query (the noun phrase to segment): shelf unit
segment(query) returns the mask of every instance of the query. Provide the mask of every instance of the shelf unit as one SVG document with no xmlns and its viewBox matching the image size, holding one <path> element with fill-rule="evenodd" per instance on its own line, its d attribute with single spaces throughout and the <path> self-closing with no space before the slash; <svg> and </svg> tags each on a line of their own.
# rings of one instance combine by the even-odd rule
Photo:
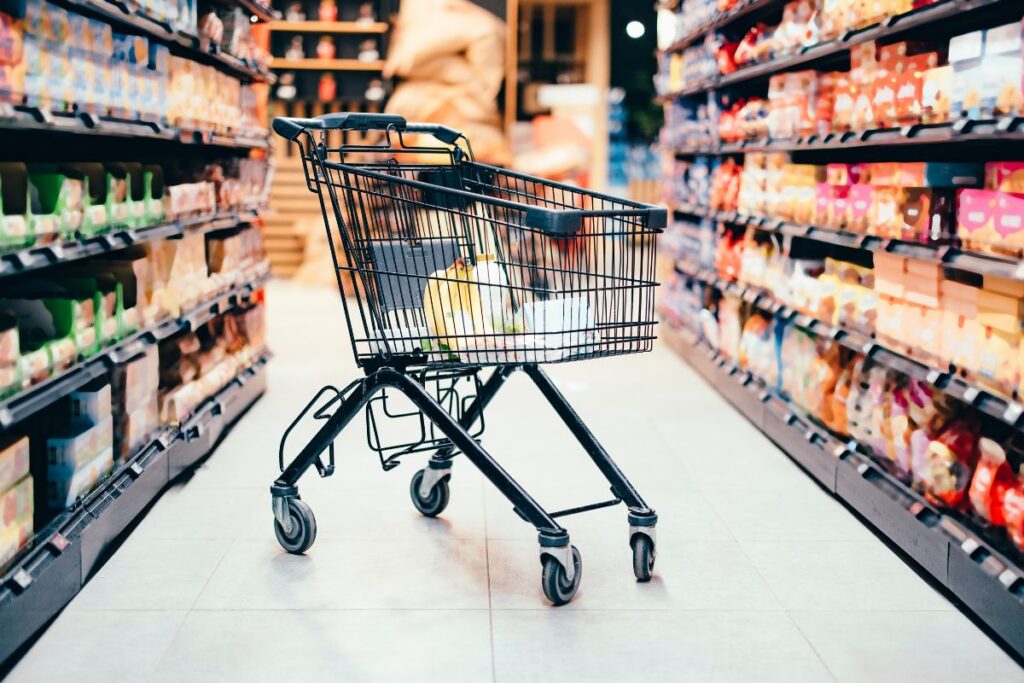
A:
<svg viewBox="0 0 1024 683">
<path fill-rule="evenodd" d="M 930 503 L 871 457 L 862 446 L 835 435 L 756 376 L 710 348 L 697 335 L 673 323 L 674 311 L 663 310 L 663 338 L 716 389 L 822 486 L 890 539 L 900 552 L 919 565 L 967 607 L 1018 656 L 1024 655 L 1024 563 L 1007 541 L 987 533 L 975 521 Z M 676 156 L 785 152 L 801 162 L 914 160 L 941 158 L 1017 158 L 1024 154 L 1024 117 L 1009 117 L 992 120 L 965 120 L 784 139 L 763 139 L 721 144 L 695 144 L 662 150 Z M 712 270 L 677 261 L 674 268 L 679 277 L 736 298 L 767 315 L 823 337 L 905 375 L 927 384 L 971 407 L 985 418 L 987 434 L 1024 432 L 1024 405 L 967 378 L 954 367 L 937 367 L 908 351 L 882 342 L 856 330 L 809 316 L 776 299 L 770 290 L 725 280 Z M 657 98 L 662 102 L 689 96 L 712 96 L 723 88 L 751 94 L 775 74 L 802 68 L 841 69 L 853 46 L 870 41 L 892 42 L 931 34 L 946 37 L 975 28 L 994 26 L 1021 19 L 1021 3 L 1014 0 L 943 0 L 844 35 L 838 39 L 740 68 L 735 73 L 713 77 Z M 865 264 L 878 253 L 897 254 L 932 262 L 970 282 L 987 275 L 1024 281 L 1024 260 L 962 249 L 955 245 L 922 244 L 770 218 L 682 205 L 673 207 L 673 212 L 778 235 L 794 246 L 801 240 L 812 242 L 813 252 Z M 780 15 L 785 0 L 749 0 L 680 37 L 663 54 L 684 50 L 711 31 L 741 31 L 763 17 Z"/>
<path fill-rule="evenodd" d="M 220 438 L 265 389 L 268 353 L 264 353 L 212 396 L 206 398 L 182 424 L 165 425 L 73 507 L 50 514 L 38 506 L 33 537 L 11 562 L 0 568 L 0 678 L 11 661 L 74 596 L 119 542 L 134 521 L 173 479 L 210 453 Z M 264 156 L 270 142 L 265 130 L 241 130 L 230 121 L 211 129 L 166 125 L 164 121 L 132 119 L 0 104 L 0 133 L 7 159 L 29 161 L 130 159 L 162 162 L 176 156 L 206 158 Z M 37 422 L 42 412 L 74 391 L 176 334 L 193 331 L 216 317 L 260 300 L 269 273 L 265 267 L 246 272 L 208 299 L 152 323 L 43 380 L 0 398 L 0 435 Z M 0 288 L 21 276 L 46 277 L 47 270 L 156 241 L 261 224 L 265 198 L 251 197 L 239 208 L 157 222 L 153 224 L 0 252 Z M 168 46 L 172 54 L 214 67 L 244 83 L 272 83 L 275 77 L 266 66 L 241 60 L 196 35 L 185 33 L 154 19 L 139 8 L 114 0 L 49 0 L 65 8 L 111 24 L 115 30 L 138 34 Z M 276 20 L 278 14 L 260 0 L 213 0 L 222 6 L 241 7 L 256 21 Z M 40 451 L 33 449 L 31 471 L 38 480 Z"/>
<path fill-rule="evenodd" d="M 6 277 L 117 251 L 135 245 L 157 240 L 178 238 L 190 234 L 200 234 L 250 223 L 259 217 L 259 210 L 245 211 L 225 211 L 210 215 L 163 222 L 146 227 L 116 231 L 86 238 L 61 241 L 51 244 L 29 247 L 15 251 L 0 253 L 0 278 Z"/>
<path fill-rule="evenodd" d="M 387 22 L 352 22 L 341 21 L 337 22 L 319 21 L 298 21 L 278 20 L 269 22 L 269 27 L 271 31 L 328 34 L 383 34 L 389 30 L 390 26 Z"/>
<path fill-rule="evenodd" d="M 672 209 L 677 213 L 694 216 L 777 234 L 788 237 L 809 240 L 822 245 L 853 249 L 870 253 L 890 253 L 938 263 L 947 269 L 1014 280 L 1024 281 L 1024 261 L 1012 257 L 966 250 L 950 245 L 918 243 L 806 224 L 798 224 L 775 218 L 747 215 L 737 212 L 716 211 L 695 207 L 679 206 Z"/>
<path fill-rule="evenodd" d="M 139 119 L 127 120 L 104 116 L 95 116 L 82 112 L 54 112 L 35 107 L 0 105 L 0 132 L 13 134 L 26 132 L 94 137 L 133 138 L 142 141 L 154 141 L 192 145 L 241 149 L 266 149 L 269 143 L 267 134 L 241 133 L 235 135 L 196 128 L 167 126 L 160 122 Z"/>
<path fill-rule="evenodd" d="M 730 74 L 719 75 L 660 96 L 660 102 L 683 96 L 690 96 L 766 78 L 777 73 L 808 67 L 817 62 L 844 54 L 853 46 L 870 41 L 896 38 L 909 31 L 937 25 L 954 19 L 963 20 L 980 11 L 1011 9 L 1019 6 L 1015 0 L 939 0 L 939 2 L 903 14 L 890 17 L 884 21 L 855 31 L 848 32 L 838 39 L 803 48 L 797 52 L 745 66 Z M 714 22 L 707 28 L 688 37 L 687 42 L 679 41 L 667 52 L 673 52 L 693 43 L 709 31 L 721 28 L 740 16 L 771 6 L 783 6 L 783 0 L 753 0 L 725 15 L 726 21 L 721 24 Z"/>
<path fill-rule="evenodd" d="M 225 72 L 247 81 L 264 82 L 271 80 L 269 72 L 259 66 L 224 51 L 199 36 L 177 30 L 129 5 L 109 0 L 53 0 L 58 4 L 70 10 L 105 21 L 118 28 L 127 29 L 168 45 L 173 53 L 204 63 L 213 65 Z M 266 20 L 274 16 L 269 8 L 250 0 L 237 0 L 237 4 L 249 11 L 260 20 Z"/>
<path fill-rule="evenodd" d="M 662 337 L 715 389 L 832 495 L 839 499 L 891 540 L 905 554 L 983 620 L 1015 653 L 1024 653 L 1024 576 L 1024 572 L 1008 557 L 957 517 L 946 514 L 883 470 L 868 457 L 849 448 L 756 377 L 682 331 L 662 325 Z"/>
<path fill-rule="evenodd" d="M 288 59 L 274 57 L 271 61 L 270 65 L 272 69 L 287 70 L 345 71 L 381 71 L 385 63 L 381 60 L 366 62 L 356 59 L 320 59 L 316 58 Z"/>
</svg>

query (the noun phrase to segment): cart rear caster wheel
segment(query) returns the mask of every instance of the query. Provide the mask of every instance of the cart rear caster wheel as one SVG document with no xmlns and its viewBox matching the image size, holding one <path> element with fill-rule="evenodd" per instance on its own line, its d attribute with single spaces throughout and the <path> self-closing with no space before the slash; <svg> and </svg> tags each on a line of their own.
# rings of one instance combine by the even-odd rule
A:
<svg viewBox="0 0 1024 683">
<path fill-rule="evenodd" d="M 651 580 L 655 561 L 655 545 L 651 538 L 643 534 L 636 534 L 631 541 L 631 545 L 633 554 L 633 569 L 636 579 L 641 582 L 646 582 Z"/>
<path fill-rule="evenodd" d="M 426 498 L 420 496 L 420 485 L 425 471 L 421 469 L 415 473 L 410 484 L 410 494 L 413 504 L 420 513 L 428 517 L 437 517 L 448 505 L 450 496 L 447 476 L 437 481 Z"/>
<path fill-rule="evenodd" d="M 301 554 L 310 548 L 315 540 L 317 528 L 315 518 L 309 505 L 297 498 L 292 498 L 287 501 L 287 510 L 289 523 L 287 531 L 276 518 L 274 524 L 276 537 L 283 549 L 292 554 Z"/>
<path fill-rule="evenodd" d="M 542 586 L 545 596 L 556 606 L 564 605 L 572 600 L 578 589 L 582 575 L 582 566 L 580 553 L 576 547 L 572 546 L 571 551 L 574 568 L 574 576 L 571 581 L 567 579 L 565 570 L 561 563 L 554 557 L 547 555 L 542 556 L 543 567 L 542 572 Z"/>
</svg>

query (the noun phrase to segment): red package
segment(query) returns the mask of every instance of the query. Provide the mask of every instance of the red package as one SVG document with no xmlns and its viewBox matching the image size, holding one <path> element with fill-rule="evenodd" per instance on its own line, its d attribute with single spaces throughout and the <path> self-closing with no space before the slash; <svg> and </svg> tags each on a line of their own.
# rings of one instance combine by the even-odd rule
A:
<svg viewBox="0 0 1024 683">
<path fill-rule="evenodd" d="M 973 470 L 978 457 L 978 448 L 980 425 L 976 419 L 965 417 L 951 421 L 928 446 L 923 471 L 914 475 L 920 475 L 926 496 L 935 502 L 956 509 L 964 505 Z"/>
<path fill-rule="evenodd" d="M 739 44 L 738 42 L 726 42 L 717 50 L 716 57 L 716 61 L 718 68 L 720 74 L 728 74 L 737 71 L 737 64 L 735 58 L 735 54 Z"/>
<path fill-rule="evenodd" d="M 1024 551 L 1024 478 L 1019 476 L 1012 478 L 1010 485 L 1004 492 L 1002 513 L 1009 537 L 1018 549 Z"/>
<path fill-rule="evenodd" d="M 995 526 L 1005 526 L 1004 503 L 1006 493 L 1014 484 L 1015 478 L 1006 460 L 1006 454 L 1000 446 L 990 439 L 982 438 L 979 442 L 980 457 L 969 490 L 969 499 L 974 510 L 981 518 Z"/>
</svg>

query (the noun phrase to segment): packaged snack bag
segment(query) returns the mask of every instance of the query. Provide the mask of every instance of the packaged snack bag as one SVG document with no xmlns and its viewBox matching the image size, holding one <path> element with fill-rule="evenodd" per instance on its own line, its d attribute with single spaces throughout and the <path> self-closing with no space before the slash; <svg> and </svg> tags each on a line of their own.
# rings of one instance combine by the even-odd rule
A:
<svg viewBox="0 0 1024 683">
<path fill-rule="evenodd" d="M 849 398 L 851 394 L 854 368 L 854 363 L 846 365 L 838 377 L 835 388 L 828 401 L 828 411 L 829 419 L 825 422 L 831 430 L 841 435 L 848 435 L 847 415 Z"/>
<path fill-rule="evenodd" d="M 1006 522 L 1004 514 L 1004 500 L 1008 489 L 1013 486 L 1015 479 L 1012 471 L 1007 463 L 1005 451 L 995 442 L 987 438 L 982 438 L 979 442 L 980 457 L 969 489 L 969 499 L 974 512 L 985 521 L 995 526 L 1005 526 Z"/>
<path fill-rule="evenodd" d="M 1024 465 L 1019 473 L 1013 478 L 1004 493 L 1002 509 L 1002 514 L 1010 539 L 1018 549 L 1024 551 Z"/>
<path fill-rule="evenodd" d="M 925 458 L 923 470 L 919 473 L 926 497 L 939 504 L 955 509 L 963 507 L 974 466 L 977 461 L 980 426 L 978 420 L 968 417 L 962 417 L 950 422 L 929 444 Z"/>
<path fill-rule="evenodd" d="M 909 408 L 909 388 L 905 383 L 893 388 L 890 399 L 888 419 L 888 434 L 886 455 L 892 462 L 901 479 L 910 480 L 910 437 L 913 431 Z"/>
</svg>

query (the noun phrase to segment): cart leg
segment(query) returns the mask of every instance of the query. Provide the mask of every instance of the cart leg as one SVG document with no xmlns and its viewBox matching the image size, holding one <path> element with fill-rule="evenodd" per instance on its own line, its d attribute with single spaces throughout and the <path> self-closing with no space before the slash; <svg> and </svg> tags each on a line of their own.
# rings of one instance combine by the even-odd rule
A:
<svg viewBox="0 0 1024 683">
<path fill-rule="evenodd" d="M 625 502 L 628 508 L 629 541 L 634 553 L 634 569 L 638 579 L 649 580 L 654 561 L 657 515 L 644 501 L 580 417 L 542 369 L 536 365 L 524 365 L 524 369 L 576 438 L 611 485 L 614 494 Z"/>
<path fill-rule="evenodd" d="M 570 545 L 568 532 L 555 521 L 493 458 L 419 383 L 404 374 L 389 368 L 382 368 L 377 374 L 382 382 L 402 391 L 454 444 L 513 505 L 518 512 L 538 530 L 542 568 L 542 586 L 547 597 L 556 605 L 565 604 L 575 595 L 582 573 L 580 556 L 575 547 Z"/>
<path fill-rule="evenodd" d="M 342 431 L 363 406 L 382 385 L 368 378 L 343 400 L 335 413 L 331 415 L 270 488 L 272 496 L 272 505 L 275 521 L 275 533 L 284 550 L 294 554 L 304 553 L 314 542 L 316 534 L 316 523 L 311 509 L 299 496 L 296 482 Z"/>
<path fill-rule="evenodd" d="M 456 449 L 449 445 L 438 449 L 429 461 L 427 467 L 415 474 L 416 486 L 412 492 L 414 503 L 425 515 L 434 516 L 442 510 L 436 505 L 426 507 L 432 514 L 421 508 L 421 504 L 431 500 L 433 490 L 437 484 L 450 478 L 450 472 Z M 463 414 L 458 423 L 466 431 L 474 424 L 486 407 L 515 370 L 515 366 L 502 366 L 495 369 L 481 387 L 481 391 Z"/>
</svg>

